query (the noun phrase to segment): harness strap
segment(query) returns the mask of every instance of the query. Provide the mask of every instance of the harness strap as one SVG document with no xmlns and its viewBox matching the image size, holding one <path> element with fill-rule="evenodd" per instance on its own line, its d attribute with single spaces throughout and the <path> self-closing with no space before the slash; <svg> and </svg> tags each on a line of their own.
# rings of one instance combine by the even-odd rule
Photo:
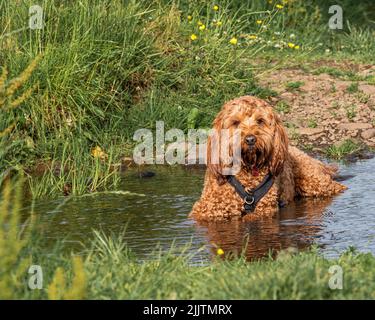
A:
<svg viewBox="0 0 375 320">
<path fill-rule="evenodd" d="M 238 194 L 244 201 L 244 210 L 246 214 L 255 210 L 256 206 L 261 199 L 265 196 L 272 186 L 274 181 L 273 177 L 269 172 L 257 187 L 253 189 L 247 189 L 232 175 L 227 175 L 227 181 L 233 186 L 235 190 Z"/>
</svg>

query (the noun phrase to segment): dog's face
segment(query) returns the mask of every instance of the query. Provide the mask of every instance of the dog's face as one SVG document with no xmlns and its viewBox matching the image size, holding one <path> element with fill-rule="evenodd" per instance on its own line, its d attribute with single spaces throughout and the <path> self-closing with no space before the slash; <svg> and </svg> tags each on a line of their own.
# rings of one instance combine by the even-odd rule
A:
<svg viewBox="0 0 375 320">
<path fill-rule="evenodd" d="M 229 150 L 233 150 L 232 142 L 232 138 L 236 131 L 240 130 L 241 158 L 242 165 L 249 168 L 261 168 L 267 165 L 270 172 L 274 175 L 278 175 L 282 169 L 287 151 L 288 143 L 288 139 L 285 131 L 278 116 L 273 110 L 265 101 L 249 96 L 245 96 L 226 103 L 214 121 L 214 127 L 218 132 L 222 129 L 228 129 L 230 138 L 229 145 Z M 223 182 L 223 178 L 220 174 L 222 166 L 210 164 L 210 157 L 208 152 L 208 168 L 213 172 L 220 182 Z M 211 145 L 209 140 L 208 147 L 210 153 Z"/>
</svg>

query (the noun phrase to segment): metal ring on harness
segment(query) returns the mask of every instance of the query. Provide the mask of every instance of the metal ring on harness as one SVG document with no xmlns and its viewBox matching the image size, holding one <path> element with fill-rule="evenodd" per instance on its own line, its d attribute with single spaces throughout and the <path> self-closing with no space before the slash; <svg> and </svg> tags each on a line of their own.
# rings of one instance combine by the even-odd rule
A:
<svg viewBox="0 0 375 320">
<path fill-rule="evenodd" d="M 254 196 L 247 196 L 244 198 L 244 202 L 249 205 L 252 205 L 255 201 L 255 200 Z M 250 201 L 249 199 L 250 197 Z"/>
</svg>

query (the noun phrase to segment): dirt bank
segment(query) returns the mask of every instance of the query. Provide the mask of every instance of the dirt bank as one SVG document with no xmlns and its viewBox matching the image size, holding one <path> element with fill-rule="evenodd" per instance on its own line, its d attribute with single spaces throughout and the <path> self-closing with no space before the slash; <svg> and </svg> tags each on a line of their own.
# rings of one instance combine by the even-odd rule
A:
<svg viewBox="0 0 375 320">
<path fill-rule="evenodd" d="M 375 148 L 375 65 L 357 65 L 353 64 L 321 61 L 307 67 L 288 68 L 279 70 L 274 70 L 263 74 L 259 80 L 261 85 L 272 89 L 278 93 L 277 97 L 271 98 L 271 102 L 280 114 L 291 139 L 291 143 L 309 150 L 321 151 L 332 145 L 338 145 L 349 139 L 368 149 Z"/>
</svg>

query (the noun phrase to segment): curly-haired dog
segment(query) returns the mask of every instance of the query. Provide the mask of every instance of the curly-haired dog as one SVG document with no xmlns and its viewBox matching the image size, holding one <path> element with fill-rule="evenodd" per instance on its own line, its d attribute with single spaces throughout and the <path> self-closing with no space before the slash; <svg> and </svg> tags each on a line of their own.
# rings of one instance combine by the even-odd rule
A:
<svg viewBox="0 0 375 320">
<path fill-rule="evenodd" d="M 226 162 L 220 156 L 218 162 L 212 161 L 211 150 L 213 146 L 213 139 L 211 135 L 207 142 L 207 169 L 205 177 L 204 187 L 201 197 L 193 206 L 190 216 L 200 220 L 220 220 L 235 217 L 255 217 L 273 214 L 278 211 L 280 204 L 287 205 L 297 196 L 310 197 L 323 197 L 335 195 L 347 188 L 332 179 L 338 168 L 323 163 L 309 156 L 295 147 L 289 145 L 287 135 L 278 116 L 270 105 L 260 99 L 250 96 L 243 96 L 226 103 L 212 124 L 216 130 L 228 129 L 230 139 L 240 129 L 241 163 L 240 171 L 233 175 L 226 175 L 223 171 Z M 233 147 L 229 141 L 229 151 Z M 219 145 L 223 142 L 218 138 Z"/>
</svg>

